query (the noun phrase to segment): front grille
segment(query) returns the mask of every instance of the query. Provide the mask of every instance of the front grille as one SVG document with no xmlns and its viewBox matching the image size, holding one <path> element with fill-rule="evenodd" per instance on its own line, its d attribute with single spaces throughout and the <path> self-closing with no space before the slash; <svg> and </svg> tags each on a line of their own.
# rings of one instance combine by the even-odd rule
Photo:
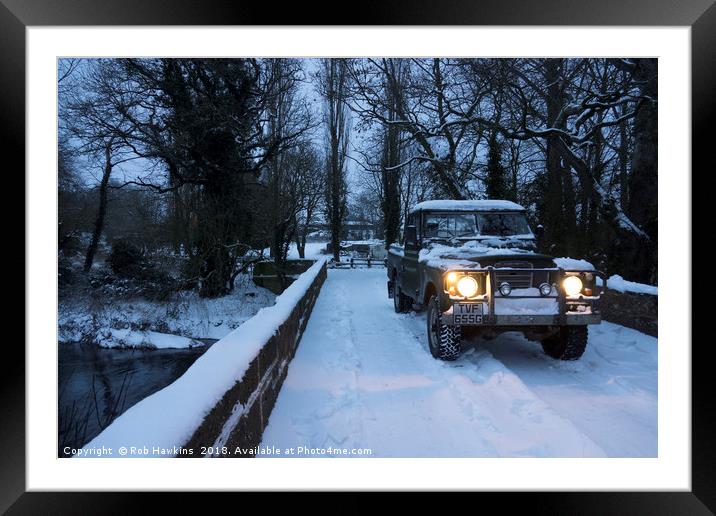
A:
<svg viewBox="0 0 716 516">
<path fill-rule="evenodd" d="M 525 288 L 529 288 L 533 286 L 533 273 L 531 270 L 533 267 L 532 263 L 519 261 L 505 261 L 494 264 L 495 270 L 496 288 L 504 282 L 507 282 L 514 288 L 520 289 Z M 510 269 L 530 269 L 524 272 L 520 271 L 506 272 L 500 272 L 499 268 Z"/>
</svg>

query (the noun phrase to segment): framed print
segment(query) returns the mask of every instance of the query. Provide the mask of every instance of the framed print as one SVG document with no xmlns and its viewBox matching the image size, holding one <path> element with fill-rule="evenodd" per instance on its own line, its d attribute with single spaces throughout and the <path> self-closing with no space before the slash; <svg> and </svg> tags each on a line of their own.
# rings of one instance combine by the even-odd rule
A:
<svg viewBox="0 0 716 516">
<path fill-rule="evenodd" d="M 261 490 L 540 491 L 518 501 L 551 514 L 566 507 L 581 513 L 709 513 L 716 504 L 710 471 L 713 457 L 708 351 L 692 345 L 691 168 L 706 156 L 713 109 L 715 9 L 709 0 L 592 6 L 571 2 L 406 3 L 365 5 L 344 24 L 317 18 L 296 4 L 280 12 L 256 4 L 128 2 L 53 2 L 2 0 L 2 127 L 7 156 L 23 156 L 25 203 L 25 367 L 8 370 L 2 507 L 11 513 L 73 511 L 72 507 L 131 507 L 131 495 L 106 491 L 248 491 Z"/>
</svg>

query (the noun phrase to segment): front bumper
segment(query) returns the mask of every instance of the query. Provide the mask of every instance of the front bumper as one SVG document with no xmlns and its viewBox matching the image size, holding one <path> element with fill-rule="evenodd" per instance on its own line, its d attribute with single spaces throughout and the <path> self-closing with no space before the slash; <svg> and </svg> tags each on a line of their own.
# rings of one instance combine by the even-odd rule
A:
<svg viewBox="0 0 716 516">
<path fill-rule="evenodd" d="M 580 325 L 599 324 L 601 321 L 601 313 L 595 313 L 583 314 L 581 313 L 569 313 L 561 315 L 557 314 L 553 315 L 485 315 L 481 324 L 470 325 L 470 327 L 503 326 L 549 326 Z M 453 320 L 452 313 L 443 313 L 443 320 L 445 324 L 453 325 Z"/>
<path fill-rule="evenodd" d="M 600 271 L 587 271 L 602 279 L 603 283 L 602 291 L 594 295 L 581 295 L 568 298 L 561 287 L 556 289 L 557 296 L 526 295 L 522 294 L 495 297 L 497 284 L 495 268 L 490 266 L 481 271 L 486 277 L 484 299 L 472 301 L 470 300 L 458 301 L 451 297 L 447 302 L 451 306 L 441 315 L 446 324 L 454 326 L 453 313 L 453 304 L 468 304 L 479 303 L 483 304 L 481 323 L 469 323 L 466 327 L 539 327 L 572 326 L 600 324 L 602 315 L 598 309 L 598 302 L 606 287 L 606 277 Z M 561 286 L 566 275 L 584 272 L 559 268 L 549 268 L 537 269 L 531 268 L 531 273 L 546 273 L 550 284 Z M 519 308 L 522 303 L 528 303 L 534 299 L 551 300 L 555 303 L 554 309 L 533 311 L 529 309 L 514 314 L 514 309 Z M 502 308 L 496 306 L 498 302 L 515 302 L 514 308 L 501 315 Z M 499 268 L 501 273 L 524 272 L 524 269 Z"/>
</svg>

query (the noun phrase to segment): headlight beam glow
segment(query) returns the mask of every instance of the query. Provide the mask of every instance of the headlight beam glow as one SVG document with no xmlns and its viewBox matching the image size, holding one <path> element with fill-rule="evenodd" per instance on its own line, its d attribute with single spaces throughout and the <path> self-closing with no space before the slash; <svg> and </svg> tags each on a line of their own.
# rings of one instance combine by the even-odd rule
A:
<svg viewBox="0 0 716 516">
<path fill-rule="evenodd" d="M 580 278 L 576 276 L 569 276 L 563 280 L 563 285 L 565 292 L 569 297 L 573 297 L 578 295 L 582 292 L 583 284 Z"/>
<path fill-rule="evenodd" d="M 472 277 L 467 275 L 460 278 L 457 283 L 457 289 L 460 295 L 466 298 L 474 297 L 477 293 L 478 289 L 478 285 L 476 280 Z"/>
</svg>

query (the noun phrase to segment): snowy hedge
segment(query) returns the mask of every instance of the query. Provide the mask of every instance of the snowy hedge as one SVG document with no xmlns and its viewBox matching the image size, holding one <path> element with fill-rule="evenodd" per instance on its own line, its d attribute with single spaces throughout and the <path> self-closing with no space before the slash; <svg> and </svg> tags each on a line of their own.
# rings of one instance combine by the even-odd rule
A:
<svg viewBox="0 0 716 516">
<path fill-rule="evenodd" d="M 258 313 L 224 338 L 218 341 L 173 383 L 130 408 L 83 448 L 87 451 L 104 446 L 111 449 L 111 456 L 176 456 L 180 447 L 194 447 L 193 456 L 198 456 L 200 446 L 221 446 L 227 444 L 246 446 L 257 446 L 283 379 L 326 275 L 326 260 L 321 258 L 303 274 L 277 298 L 275 305 L 261 309 Z M 120 447 L 127 449 L 127 453 L 121 454 Z"/>
</svg>

